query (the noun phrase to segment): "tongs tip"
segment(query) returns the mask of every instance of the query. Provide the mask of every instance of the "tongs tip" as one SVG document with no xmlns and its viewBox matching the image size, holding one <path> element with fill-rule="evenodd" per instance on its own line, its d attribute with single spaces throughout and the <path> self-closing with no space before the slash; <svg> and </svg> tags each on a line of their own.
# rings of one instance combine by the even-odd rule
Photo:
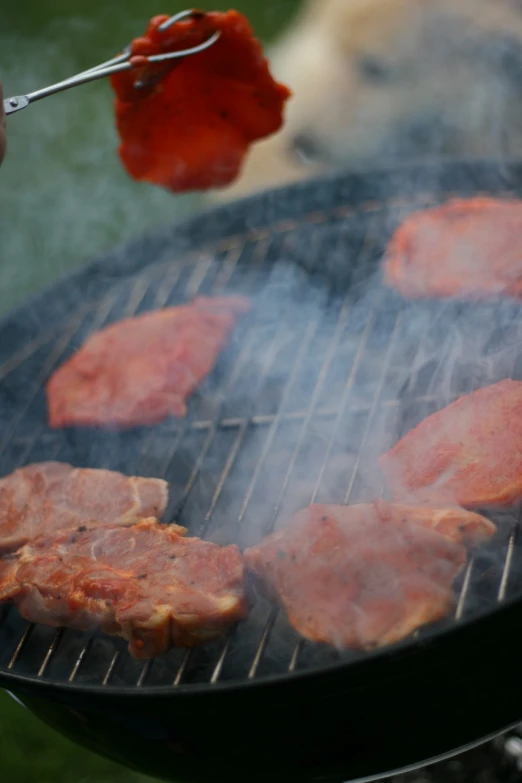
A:
<svg viewBox="0 0 522 783">
<path fill-rule="evenodd" d="M 148 56 L 149 63 L 158 63 L 181 58 L 202 52 L 212 46 L 221 37 L 221 32 L 217 29 L 206 41 L 193 47 L 187 49 L 155 55 Z M 157 28 L 160 32 L 164 32 L 175 24 L 189 18 L 197 19 L 205 17 L 205 12 L 193 9 L 191 10 L 186 10 L 172 16 L 166 20 Z M 138 88 L 146 86 L 141 80 L 134 85 Z"/>
<path fill-rule="evenodd" d="M 131 48 L 129 44 L 117 57 L 49 87 L 28 94 L 24 96 L 16 96 L 4 100 L 3 105 L 6 115 L 21 110 L 34 101 L 76 86 L 82 84 L 126 70 L 132 69 L 134 65 L 131 61 Z M 186 57 L 203 51 L 209 48 L 220 38 L 221 32 L 217 29 L 206 41 L 191 48 L 149 56 L 145 59 L 150 63 L 161 63 Z M 165 20 L 158 28 L 162 33 L 178 22 L 190 18 L 197 19 L 205 17 L 205 12 L 193 9 L 183 11 Z M 135 83 L 136 88 L 142 88 L 154 83 L 137 79 Z"/>
<path fill-rule="evenodd" d="M 193 9 L 189 9 L 178 13 L 172 16 L 168 19 L 163 22 L 158 28 L 159 32 L 163 32 L 178 22 L 188 18 L 190 18 L 201 13 Z"/>
</svg>

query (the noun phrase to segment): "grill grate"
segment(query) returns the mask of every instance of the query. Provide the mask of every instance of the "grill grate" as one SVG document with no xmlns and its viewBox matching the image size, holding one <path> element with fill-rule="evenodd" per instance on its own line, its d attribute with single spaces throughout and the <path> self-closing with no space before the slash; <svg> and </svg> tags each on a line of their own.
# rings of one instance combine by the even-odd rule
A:
<svg viewBox="0 0 522 783">
<path fill-rule="evenodd" d="M 522 379 L 522 316 L 515 304 L 468 307 L 454 303 L 406 304 L 380 286 L 376 272 L 390 230 L 415 206 L 405 200 L 391 204 L 369 204 L 357 211 L 342 207 L 327 215 L 314 214 L 305 222 L 280 224 L 277 230 L 235 239 L 226 247 L 147 267 L 145 272 L 117 284 L 102 298 L 86 306 L 54 330 L 28 344 L 0 366 L 0 475 L 32 461 L 52 459 L 168 479 L 172 493 L 166 519 L 188 526 L 189 532 L 223 544 L 233 541 L 242 547 L 252 544 L 309 502 L 361 502 L 385 491 L 371 466 L 377 454 L 428 414 L 473 388 L 508 375 Z M 253 313 L 243 322 L 215 371 L 193 398 L 188 419 L 128 433 L 48 430 L 42 385 L 52 371 L 95 330 L 122 317 L 186 301 L 196 294 L 243 293 L 254 299 Z M 4 607 L 0 619 L 0 670 L 46 681 L 137 688 L 160 686 L 182 688 L 189 685 L 253 679 L 356 659 L 359 654 L 338 652 L 300 640 L 280 613 L 260 598 L 247 622 L 234 630 L 228 638 L 190 651 L 174 650 L 161 659 L 143 664 L 130 658 L 121 640 L 26 624 L 12 607 Z M 515 512 L 496 516 L 501 531 L 494 548 L 477 551 L 463 574 L 454 617 L 417 634 L 418 638 L 441 631 L 522 592 L 519 576 L 522 557 Z M 315 271 L 322 258 L 333 264 L 351 265 L 352 277 L 348 293 L 340 297 L 320 275 L 308 275 L 302 268 Z"/>
</svg>

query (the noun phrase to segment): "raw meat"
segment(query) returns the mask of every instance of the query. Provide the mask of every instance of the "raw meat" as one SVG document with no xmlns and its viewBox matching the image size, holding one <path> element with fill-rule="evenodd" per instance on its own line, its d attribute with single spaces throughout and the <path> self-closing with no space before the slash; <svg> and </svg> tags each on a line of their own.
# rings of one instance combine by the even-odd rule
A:
<svg viewBox="0 0 522 783">
<path fill-rule="evenodd" d="M 250 144 L 278 131 L 283 122 L 283 109 L 291 91 L 273 80 L 261 47 L 245 18 L 235 10 L 224 12 L 197 13 L 190 19 L 178 23 L 161 33 L 158 28 L 169 17 L 157 16 L 152 19 L 144 36 L 132 42 L 135 69 L 112 76 L 112 85 L 116 95 L 115 107 L 117 127 L 121 142 L 119 153 L 128 174 L 136 180 L 144 180 L 177 192 L 223 187 L 236 179 Z M 207 41 L 216 30 L 220 32 L 220 39 L 207 50 L 169 65 L 143 65 L 142 56 L 186 49 Z M 152 85 L 136 89 L 135 81 Z"/>
<path fill-rule="evenodd" d="M 50 427 L 55 428 L 73 426 L 110 426 L 118 428 L 155 424 L 170 416 L 184 417 L 187 410 L 186 399 L 213 368 L 235 325 L 237 316 L 249 310 L 249 301 L 240 295 L 218 298 L 199 297 L 189 304 L 147 313 L 112 324 L 89 338 L 83 346 L 51 376 L 46 388 Z"/>
<path fill-rule="evenodd" d="M 454 199 L 439 207 L 415 213 L 406 219 L 396 232 L 389 245 L 384 266 L 386 282 L 407 297 L 413 298 L 436 297 L 460 297 L 477 300 L 505 295 L 515 297 L 522 297 L 522 255 L 519 250 L 522 239 L 522 201 L 498 200 L 490 198 Z"/>
<path fill-rule="evenodd" d="M 466 551 L 462 545 L 414 523 L 416 512 L 412 508 L 412 516 L 402 513 L 395 519 L 381 513 L 377 504 L 351 506 L 313 505 L 296 514 L 287 528 L 271 535 L 259 544 L 245 551 L 246 565 L 258 578 L 267 597 L 285 608 L 290 624 L 307 639 L 330 644 L 338 648 L 369 649 L 399 641 L 423 625 L 444 618 L 454 606 L 452 583 L 466 562 Z"/>
<path fill-rule="evenodd" d="M 522 381 L 505 380 L 464 396 L 424 420 L 406 435 L 389 451 L 381 456 L 379 463 L 396 500 L 421 500 L 425 502 L 455 504 L 470 508 L 511 505 L 522 498 Z"/>
<path fill-rule="evenodd" d="M 12 552 L 44 532 L 51 532 L 89 523 L 98 525 L 111 524 L 131 525 L 145 516 L 161 517 L 166 509 L 168 498 L 168 486 L 165 481 L 153 478 L 127 477 L 120 473 L 101 469 L 74 468 L 70 464 L 49 461 L 25 466 L 0 479 L 0 554 Z"/>
<path fill-rule="evenodd" d="M 243 558 L 236 546 L 223 547 L 194 538 L 185 538 L 186 529 L 176 526 L 165 526 L 150 518 L 128 528 L 116 526 L 92 527 L 46 534 L 21 549 L 17 555 L 3 561 L 0 571 L 0 601 L 13 601 L 21 615 L 29 621 L 84 630 L 99 628 L 108 634 L 121 636 L 128 641 L 130 653 L 137 658 L 148 659 L 163 654 L 172 646 L 195 646 L 218 636 L 247 615 L 246 582 Z"/>
<path fill-rule="evenodd" d="M 395 522 L 407 519 L 411 523 L 430 529 L 456 542 L 469 545 L 477 545 L 485 542 L 497 533 L 497 528 L 489 519 L 476 513 L 457 507 L 425 505 L 412 506 L 376 501 L 376 506 L 382 519 L 387 518 Z"/>
</svg>

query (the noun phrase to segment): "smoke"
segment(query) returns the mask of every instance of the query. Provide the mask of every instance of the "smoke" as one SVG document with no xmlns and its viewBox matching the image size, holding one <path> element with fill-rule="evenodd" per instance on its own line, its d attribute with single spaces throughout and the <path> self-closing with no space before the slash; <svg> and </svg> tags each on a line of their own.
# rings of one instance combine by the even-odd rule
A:
<svg viewBox="0 0 522 783">
<path fill-rule="evenodd" d="M 253 302 L 253 317 L 238 327 L 229 356 L 231 363 L 220 377 L 219 408 L 203 400 L 213 389 L 207 385 L 193 407 L 194 420 L 217 415 L 227 425 L 214 436 L 180 518 L 182 523 L 220 543 L 236 542 L 242 547 L 252 545 L 273 528 L 284 525 L 295 511 L 311 502 L 363 502 L 382 495 L 384 487 L 376 459 L 402 435 L 430 413 L 478 387 L 513 375 L 520 348 L 520 335 L 514 328 L 518 318 L 518 306 L 505 300 L 476 307 L 453 301 L 420 304 L 403 302 L 381 284 L 380 258 L 391 227 L 389 220 L 359 216 L 335 227 L 314 227 L 314 243 L 293 248 L 291 240 L 273 239 L 274 246 L 260 248 L 278 257 L 274 267 L 255 266 L 255 248 L 245 269 L 239 266 L 230 284 L 231 290 L 249 294 Z M 294 263 L 296 259 L 308 266 L 310 254 L 320 268 L 324 256 L 348 268 L 351 263 L 350 251 L 359 253 L 359 264 L 353 274 L 356 284 L 346 292 L 332 288 L 327 275 L 311 277 Z M 198 461 L 206 437 L 203 430 L 186 439 L 182 462 L 188 466 Z M 178 463 L 175 493 L 181 501 L 183 492 Z M 344 242 L 350 234 L 352 249 Z"/>
<path fill-rule="evenodd" d="M 240 321 L 215 373 L 204 382 L 192 400 L 187 421 L 170 420 L 157 428 L 117 434 L 81 430 L 54 433 L 51 442 L 40 440 L 22 455 L 25 462 L 51 457 L 70 462 L 144 475 L 164 476 L 169 481 L 171 500 L 166 519 L 187 526 L 191 535 L 200 535 L 219 544 L 235 543 L 242 549 L 258 542 L 272 530 L 286 526 L 294 513 L 311 503 L 367 503 L 387 492 L 376 461 L 395 441 L 429 414 L 477 387 L 518 374 L 521 342 L 519 305 L 507 300 L 472 306 L 458 301 L 406 302 L 382 284 L 381 258 L 391 232 L 408 210 L 393 212 L 361 212 L 345 219 L 302 229 L 301 242 L 293 232 L 251 242 L 222 256 L 206 256 L 177 274 L 167 267 L 152 268 L 117 291 L 111 308 L 100 306 L 75 339 L 76 346 L 105 323 L 138 312 L 212 293 L 219 281 L 219 293 L 243 293 L 252 299 L 252 312 Z M 261 600 L 239 634 L 222 676 L 237 676 L 260 640 L 270 608 Z M 296 638 L 280 616 L 272 631 L 262 670 L 285 670 Z M 221 648 L 218 644 L 193 653 L 184 676 L 195 679 L 212 670 Z M 165 681 L 181 663 L 177 652 L 153 666 L 151 683 Z M 501 567 L 505 553 L 505 536 L 500 536 L 490 554 L 485 571 Z M 134 681 L 140 672 L 117 670 L 116 681 Z M 508 532 L 514 517 L 496 518 Z M 485 605 L 480 584 L 471 597 Z M 31 408 L 35 425 L 46 411 Z M 330 267 L 338 265 L 340 274 L 332 281 Z M 24 428 L 32 427 L 30 416 L 24 420 Z M 403 192 L 414 187 L 404 180 Z M 113 643 L 107 642 L 106 658 Z"/>
<path fill-rule="evenodd" d="M 250 264 L 230 281 L 232 289 L 251 295 L 253 302 L 252 320 L 238 328 L 234 356 L 247 346 L 248 352 L 234 383 L 226 389 L 223 416 L 228 423 L 217 435 L 200 467 L 200 475 L 179 519 L 192 530 L 220 544 L 235 542 L 243 549 L 260 541 L 269 531 L 286 526 L 294 513 L 311 503 L 367 503 L 387 493 L 377 462 L 379 456 L 425 417 L 472 390 L 508 377 L 520 377 L 521 334 L 519 305 L 506 299 L 474 305 L 452 300 L 419 303 L 402 300 L 382 284 L 381 256 L 393 227 L 405 217 L 406 210 L 380 215 L 360 214 L 334 225 L 314 226 L 312 242 L 293 244 L 292 235 L 249 250 Z M 495 597 L 506 552 L 506 538 L 514 523 L 514 512 L 492 516 L 501 530 L 492 547 L 476 559 L 485 566 L 473 579 L 466 607 L 482 608 Z M 284 670 L 295 638 L 279 618 L 271 632 L 264 667 Z M 242 654 L 260 638 L 270 610 L 262 601 L 241 632 L 235 661 L 238 666 Z M 354 286 L 343 288 L 332 284 L 328 274 L 321 275 L 323 260 L 343 266 Z M 193 465 L 200 455 L 204 436 L 184 453 L 185 463 Z M 261 272 L 260 259 L 267 250 L 277 257 L 276 265 Z M 318 273 L 310 277 L 295 262 L 310 267 L 313 256 Z"/>
<path fill-rule="evenodd" d="M 370 501 L 386 492 L 376 461 L 398 438 L 426 416 L 473 389 L 512 375 L 520 377 L 520 307 L 507 301 L 473 307 L 456 302 L 406 303 L 382 286 L 380 260 L 388 235 L 409 208 L 384 217 L 359 214 L 333 224 L 304 229 L 298 244 L 293 244 L 292 234 L 249 243 L 240 252 L 240 262 L 234 267 L 233 250 L 225 259 L 209 257 L 182 273 L 172 292 L 164 296 L 162 272 L 143 274 L 144 294 L 137 311 L 211 292 L 224 271 L 227 291 L 246 293 L 253 301 L 253 313 L 240 325 L 216 372 L 195 395 L 187 422 L 168 422 L 157 430 L 116 435 L 87 432 L 59 433 L 19 451 L 25 461 L 51 457 L 149 475 L 165 475 L 171 486 L 170 518 L 188 526 L 189 532 L 223 544 L 252 545 L 310 502 L 351 503 Z M 63 97 L 50 99 L 9 120 L 11 153 L 1 171 L 0 216 L 2 272 L 10 303 L 45 279 L 152 223 L 169 220 L 187 204 L 160 191 L 131 183 L 118 164 L 107 85 L 90 85 Z M 66 52 L 22 36 L 0 35 L 6 94 L 17 94 L 53 81 L 93 63 L 74 54 L 74 42 L 89 37 L 88 21 L 62 22 L 71 44 Z M 225 675 L 236 676 L 261 637 L 268 610 L 260 601 L 227 660 Z M 263 664 L 268 669 L 285 668 L 295 637 L 279 616 Z M 97 328 L 128 313 L 129 285 L 110 311 L 92 319 Z M 196 678 L 202 666 L 210 666 L 220 648 L 212 646 L 195 652 L 187 676 Z M 152 668 L 152 682 L 165 680 L 183 656 L 178 652 Z M 47 259 L 41 270 L 21 271 L 17 258 Z M 115 671 L 115 682 L 136 681 L 140 671 L 132 669 Z M 113 642 L 96 640 L 99 655 L 110 662 Z M 42 406 L 31 410 L 23 425 L 28 431 L 33 413 L 41 427 Z M 401 193 L 406 199 L 418 188 L 405 179 Z M 477 97 L 477 117 L 488 105 Z M 499 548 L 493 565 L 500 563 L 505 552 Z"/>
</svg>

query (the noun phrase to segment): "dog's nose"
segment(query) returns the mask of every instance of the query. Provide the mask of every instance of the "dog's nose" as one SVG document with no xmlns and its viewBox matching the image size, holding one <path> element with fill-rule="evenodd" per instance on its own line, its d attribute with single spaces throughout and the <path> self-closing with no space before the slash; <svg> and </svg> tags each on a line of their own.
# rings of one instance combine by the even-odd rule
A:
<svg viewBox="0 0 522 783">
<path fill-rule="evenodd" d="M 299 162 L 308 165 L 318 162 L 321 159 L 322 155 L 320 146 L 315 138 L 310 134 L 304 132 L 295 136 L 292 141 L 290 151 L 294 158 L 297 158 Z"/>
</svg>

